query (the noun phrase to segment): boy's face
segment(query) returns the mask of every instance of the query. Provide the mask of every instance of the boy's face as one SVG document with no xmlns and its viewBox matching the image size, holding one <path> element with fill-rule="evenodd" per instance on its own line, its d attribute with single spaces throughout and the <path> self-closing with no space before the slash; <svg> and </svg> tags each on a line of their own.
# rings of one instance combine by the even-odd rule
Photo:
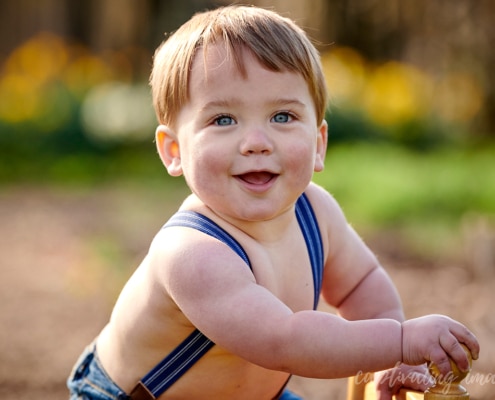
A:
<svg viewBox="0 0 495 400">
<path fill-rule="evenodd" d="M 248 50 L 243 52 L 243 62 L 248 76 L 243 77 L 232 61 L 226 60 L 226 52 L 222 44 L 209 47 L 205 58 L 202 51 L 198 51 L 192 67 L 189 88 L 189 102 L 181 109 L 175 124 L 175 131 L 163 126 L 157 128 L 157 144 L 160 155 L 170 174 L 175 176 L 183 174 L 190 188 L 207 206 L 227 218 L 253 221 L 272 218 L 289 209 L 308 185 L 314 171 L 322 170 L 326 147 L 327 127 L 325 121 L 316 121 L 315 108 L 306 83 L 301 75 L 293 72 L 274 72 L 264 68 Z"/>
</svg>

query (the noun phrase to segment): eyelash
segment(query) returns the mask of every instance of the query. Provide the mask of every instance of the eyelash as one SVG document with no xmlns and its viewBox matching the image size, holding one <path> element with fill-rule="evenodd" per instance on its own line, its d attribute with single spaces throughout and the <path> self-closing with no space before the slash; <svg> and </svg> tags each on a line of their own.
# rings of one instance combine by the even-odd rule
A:
<svg viewBox="0 0 495 400">
<path fill-rule="evenodd" d="M 287 123 L 292 121 L 297 118 L 296 117 L 294 114 L 288 111 L 280 111 L 273 115 L 270 120 L 274 120 L 277 116 L 282 115 L 286 116 L 288 117 L 288 121 L 284 122 Z"/>
<path fill-rule="evenodd" d="M 222 114 L 213 118 L 212 123 L 213 124 L 219 126 L 225 126 L 232 125 L 232 123 L 230 123 L 226 125 L 219 124 L 219 121 L 226 118 L 230 118 L 232 121 L 236 121 L 234 117 L 228 114 Z M 273 115 L 270 119 L 270 121 L 274 120 L 277 116 L 282 115 L 286 116 L 288 117 L 288 121 L 283 122 L 286 123 L 290 122 L 296 118 L 296 116 L 292 113 L 288 111 L 280 111 Z"/>
<path fill-rule="evenodd" d="M 234 117 L 228 114 L 221 114 L 219 115 L 214 117 L 212 121 L 212 124 L 219 126 L 225 126 L 232 125 L 232 123 L 231 123 L 227 125 L 222 125 L 218 123 L 221 120 L 226 118 L 230 118 L 233 121 L 235 121 Z"/>
</svg>

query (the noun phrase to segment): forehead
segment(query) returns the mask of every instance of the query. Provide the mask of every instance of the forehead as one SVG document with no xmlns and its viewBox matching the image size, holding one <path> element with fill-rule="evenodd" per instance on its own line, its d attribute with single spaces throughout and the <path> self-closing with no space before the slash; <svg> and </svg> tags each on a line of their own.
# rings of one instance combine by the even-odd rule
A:
<svg viewBox="0 0 495 400">
<path fill-rule="evenodd" d="M 247 64 L 257 64 L 261 66 L 260 61 L 253 55 L 251 51 L 244 47 L 233 50 L 226 46 L 223 42 L 220 42 L 201 47 L 197 50 L 192 62 L 191 72 L 196 78 L 201 77 L 206 81 L 210 80 L 214 76 L 218 73 L 227 73 L 235 75 L 238 78 L 246 78 L 246 68 Z"/>
<path fill-rule="evenodd" d="M 204 48 L 199 48 L 193 59 L 190 73 L 189 90 L 193 89 L 195 85 L 213 85 L 219 83 L 225 84 L 227 81 L 231 84 L 236 82 L 249 80 L 255 76 L 260 79 L 270 79 L 286 77 L 304 82 L 304 86 L 308 86 L 300 72 L 290 71 L 286 69 L 280 70 L 274 68 L 270 68 L 261 62 L 259 58 L 247 47 L 241 47 L 233 50 L 221 43 L 216 43 Z"/>
</svg>

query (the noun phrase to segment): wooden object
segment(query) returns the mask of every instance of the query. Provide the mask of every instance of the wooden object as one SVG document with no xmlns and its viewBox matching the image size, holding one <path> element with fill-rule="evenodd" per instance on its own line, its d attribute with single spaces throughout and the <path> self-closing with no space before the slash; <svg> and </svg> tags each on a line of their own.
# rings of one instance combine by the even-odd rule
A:
<svg viewBox="0 0 495 400">
<path fill-rule="evenodd" d="M 469 400 L 469 395 L 465 388 L 461 385 L 461 381 L 468 375 L 469 371 L 464 372 L 460 371 L 455 363 L 452 360 L 450 361 L 452 372 L 442 377 L 435 364 L 431 364 L 428 369 L 435 380 L 435 384 L 426 391 L 424 395 L 424 400 Z M 471 354 L 467 348 L 463 346 L 469 360 L 469 365 L 471 369 L 472 361 Z"/>
<path fill-rule="evenodd" d="M 430 364 L 429 370 L 435 381 L 435 384 L 423 393 L 412 390 L 401 389 L 399 393 L 393 398 L 396 400 L 469 400 L 470 396 L 466 390 L 461 384 L 462 380 L 468 375 L 469 371 L 463 372 L 458 369 L 455 363 L 451 359 L 451 367 L 452 371 L 444 377 L 439 373 L 438 369 L 434 364 Z M 348 387 L 347 400 L 376 400 L 376 396 L 371 374 L 365 374 L 358 377 L 350 377 L 348 383 Z M 463 346 L 469 359 L 470 369 L 472 364 L 471 354 L 467 348 Z"/>
</svg>

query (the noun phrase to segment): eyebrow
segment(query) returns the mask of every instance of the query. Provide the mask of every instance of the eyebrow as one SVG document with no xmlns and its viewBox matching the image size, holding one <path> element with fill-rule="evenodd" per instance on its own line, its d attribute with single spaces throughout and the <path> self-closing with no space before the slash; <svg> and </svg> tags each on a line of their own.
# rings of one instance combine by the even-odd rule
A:
<svg viewBox="0 0 495 400">
<path fill-rule="evenodd" d="M 240 102 L 233 100 L 215 100 L 207 103 L 202 107 L 200 111 L 209 110 L 207 109 L 216 108 L 223 108 L 229 106 L 240 104 Z"/>
<path fill-rule="evenodd" d="M 269 103 L 271 104 L 279 106 L 289 105 L 293 105 L 306 108 L 306 104 L 302 102 L 296 98 L 279 98 L 281 99 L 277 99 L 274 101 Z"/>
<path fill-rule="evenodd" d="M 224 100 L 214 100 L 207 103 L 201 108 L 201 111 L 207 110 L 213 108 L 221 108 L 231 106 L 237 106 L 242 104 L 241 102 L 234 99 L 226 99 Z M 306 108 L 306 104 L 302 102 L 296 98 L 280 98 L 274 99 L 267 103 L 271 106 L 289 106 L 291 105 Z"/>
</svg>

